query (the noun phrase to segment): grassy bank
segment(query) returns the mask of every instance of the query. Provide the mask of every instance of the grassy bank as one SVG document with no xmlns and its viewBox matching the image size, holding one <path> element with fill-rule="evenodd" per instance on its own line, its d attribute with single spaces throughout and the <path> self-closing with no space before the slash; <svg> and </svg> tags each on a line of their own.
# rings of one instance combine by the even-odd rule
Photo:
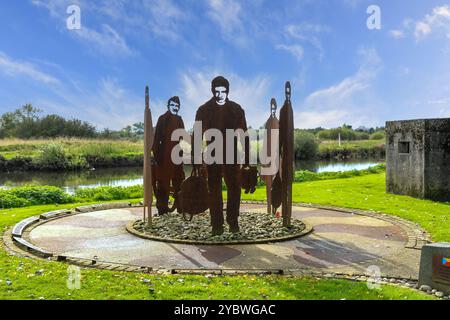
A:
<svg viewBox="0 0 450 320">
<path fill-rule="evenodd" d="M 381 212 L 398 216 L 417 223 L 431 234 L 434 241 L 450 241 L 450 204 L 390 194 L 385 193 L 385 176 L 382 166 L 371 169 L 344 173 L 302 174 L 297 173 L 296 178 L 299 182 L 294 183 L 293 190 L 293 201 L 323 205 L 329 205 Z M 40 187 L 27 187 L 0 191 L 0 203 L 5 203 L 4 207 L 23 207 L 43 203 L 58 203 L 62 204 L 91 201 L 102 201 L 121 200 L 130 198 L 141 199 L 143 194 L 142 186 L 134 186 L 132 187 L 103 187 L 77 190 L 75 195 L 71 196 L 56 188 Z M 243 194 L 242 198 L 246 200 L 265 200 L 265 186 L 259 186 L 254 194 L 250 195 Z M 20 205 L 14 204 L 15 200 Z"/>
<path fill-rule="evenodd" d="M 48 170 L 57 171 L 80 170 L 94 168 L 141 166 L 143 162 L 143 141 L 113 140 L 67 139 L 61 138 L 52 140 L 34 140 L 0 139 L 0 171 L 29 171 Z M 319 146 L 319 150 L 315 159 L 346 159 L 353 158 L 360 159 L 372 157 L 381 158 L 385 155 L 383 139 L 362 141 L 343 142 L 340 147 L 336 141 L 322 141 Z"/>
<path fill-rule="evenodd" d="M 140 299 L 174 299 L 178 300 L 197 299 L 246 299 L 250 300 L 277 299 L 306 299 L 389 300 L 432 299 L 434 298 L 413 290 L 386 285 L 382 285 L 380 290 L 369 290 L 365 282 L 354 282 L 343 280 L 320 279 L 308 277 L 260 276 L 219 276 L 210 278 L 202 276 L 149 275 L 88 269 L 81 269 L 81 289 L 72 291 L 67 288 L 68 272 L 66 264 L 41 260 L 27 259 L 10 256 L 1 247 L 0 252 L 0 299 Z M 47 205 L 18 209 L 0 210 L 0 230 L 4 230 L 26 217 L 61 208 L 54 205 Z M 84 205 L 89 203 L 77 203 L 72 206 Z"/>
<path fill-rule="evenodd" d="M 135 142 L 126 140 L 99 140 L 77 139 L 71 139 L 39 140 L 29 140 L 7 139 L 0 140 L 0 170 L 11 171 L 18 170 L 22 171 L 33 170 L 72 170 L 93 168 L 110 167 L 141 166 L 143 162 L 143 144 L 139 141 Z"/>
<path fill-rule="evenodd" d="M 345 179 L 326 180 L 300 183 L 295 183 L 293 187 L 293 201 L 323 205 L 328 205 L 366 210 L 386 213 L 391 214 L 416 223 L 426 230 L 430 233 L 434 241 L 442 241 L 446 242 L 450 241 L 450 203 L 437 202 L 412 198 L 412 197 L 389 194 L 385 193 L 385 173 L 379 173 Z M 254 200 L 265 200 L 265 188 L 258 188 L 253 195 L 243 195 L 243 199 Z"/>
<path fill-rule="evenodd" d="M 378 158 L 380 159 L 385 157 L 385 139 L 381 140 L 372 140 L 350 141 L 342 141 L 340 147 L 338 141 L 321 141 L 318 153 L 316 158 L 323 159 L 347 159 L 351 158 L 355 159 L 374 158 Z"/>
</svg>

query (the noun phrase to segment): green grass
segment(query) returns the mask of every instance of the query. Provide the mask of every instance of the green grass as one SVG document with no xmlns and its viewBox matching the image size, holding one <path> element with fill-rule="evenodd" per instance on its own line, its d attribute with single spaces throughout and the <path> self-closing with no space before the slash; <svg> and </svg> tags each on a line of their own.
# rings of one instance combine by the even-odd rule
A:
<svg viewBox="0 0 450 320">
<path fill-rule="evenodd" d="M 389 300 L 432 299 L 434 298 L 414 290 L 386 285 L 382 285 L 380 290 L 369 290 L 365 282 L 355 282 L 344 280 L 320 279 L 309 277 L 256 276 L 251 275 L 233 276 L 218 276 L 210 278 L 199 275 L 148 275 L 137 273 L 116 272 L 92 269 L 81 269 L 81 288 L 77 290 L 70 290 L 67 286 L 68 273 L 67 264 L 42 260 L 20 258 L 8 255 L 2 247 L 0 251 L 0 299 L 67 299 L 173 299 L 177 300 L 194 299 L 283 299 L 348 299 Z M 4 230 L 24 218 L 59 208 L 56 206 L 49 205 L 26 208 L 5 210 L 0 211 L 0 229 Z M 44 270 L 42 274 L 36 271 Z M 8 279 L 12 284 L 7 284 Z"/>
<path fill-rule="evenodd" d="M 380 146 L 385 145 L 385 140 L 383 139 L 381 140 L 365 140 L 345 141 L 341 141 L 341 145 L 339 148 L 339 142 L 335 140 L 327 140 L 321 141 L 320 146 L 319 145 L 320 150 L 327 148 L 331 148 L 335 149 L 340 148 L 351 148 L 349 149 L 358 148 L 371 148 Z"/>
<path fill-rule="evenodd" d="M 369 290 L 365 283 L 342 280 L 319 279 L 308 277 L 289 278 L 281 276 L 237 276 L 208 278 L 199 276 L 148 275 L 87 269 L 82 269 L 81 290 L 69 290 L 66 285 L 67 277 L 67 265 L 60 263 L 11 257 L 2 249 L 0 253 L 0 299 L 38 299 L 42 296 L 46 299 L 266 299 L 433 299 L 417 291 L 391 286 L 382 286 L 380 290 Z M 418 223 L 432 234 L 434 241 L 448 241 L 450 237 L 450 204 L 415 199 L 403 196 L 385 194 L 385 174 L 371 174 L 365 176 L 342 179 L 295 183 L 293 197 L 294 201 L 378 211 L 395 215 Z M 45 205 L 16 209 L 0 210 L 0 230 L 5 230 L 24 218 L 63 207 L 63 205 Z M 254 195 L 243 195 L 243 199 L 261 200 L 265 199 L 265 188 L 258 188 Z M 44 269 L 43 275 L 36 275 L 36 271 Z M 6 283 L 7 279 L 13 283 L 9 287 Z M 71 204 L 72 207 L 89 203 Z M 142 280 L 149 279 L 149 283 Z"/>
<path fill-rule="evenodd" d="M 382 173 L 344 179 L 329 180 L 299 183 L 294 184 L 293 189 L 293 201 L 323 205 L 328 205 L 381 212 L 394 215 L 417 223 L 431 234 L 434 241 L 450 241 L 450 204 L 446 203 L 417 199 L 411 197 L 388 194 L 385 191 L 385 174 Z M 252 195 L 243 195 L 243 199 L 254 200 L 265 200 L 265 188 L 260 188 Z"/>
</svg>

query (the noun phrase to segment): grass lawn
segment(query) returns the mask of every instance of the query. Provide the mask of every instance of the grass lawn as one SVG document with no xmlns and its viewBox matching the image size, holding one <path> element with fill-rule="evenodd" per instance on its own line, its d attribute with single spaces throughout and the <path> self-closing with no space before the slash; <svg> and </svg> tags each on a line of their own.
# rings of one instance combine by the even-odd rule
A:
<svg viewBox="0 0 450 320">
<path fill-rule="evenodd" d="M 279 276 L 240 276 L 207 278 L 203 276 L 146 275 L 141 274 L 82 269 L 81 290 L 69 290 L 66 285 L 67 277 L 67 265 L 60 263 L 11 257 L 1 248 L 0 253 L 0 299 L 38 299 L 42 296 L 46 299 L 266 299 L 433 299 L 431 297 L 412 290 L 391 286 L 382 286 L 380 290 L 369 290 L 365 283 L 342 280 L 318 279 L 307 277 L 290 278 Z M 294 184 L 294 201 L 346 207 L 386 212 L 418 223 L 432 234 L 435 241 L 450 240 L 450 204 L 415 199 L 408 197 L 384 194 L 384 174 L 372 174 L 365 176 L 344 179 L 317 181 Z M 55 209 L 62 206 L 46 205 L 0 211 L 0 230 L 4 230 L 26 217 Z M 263 200 L 265 196 L 265 188 L 259 188 L 254 195 L 243 195 L 243 199 Z M 41 276 L 35 273 L 39 270 L 45 270 Z M 12 284 L 8 285 L 6 280 L 10 280 Z M 71 204 L 71 208 L 80 204 Z"/>
<path fill-rule="evenodd" d="M 293 191 L 293 202 L 299 202 L 359 209 L 387 213 L 415 222 L 430 233 L 434 241 L 439 242 L 446 242 L 450 241 L 450 203 L 446 203 L 417 199 L 411 197 L 388 194 L 385 191 L 385 173 L 373 174 L 345 179 L 328 180 L 300 183 L 294 184 Z M 243 199 L 252 200 L 265 200 L 265 188 L 258 188 L 254 195 L 243 195 Z"/>
<path fill-rule="evenodd" d="M 0 299 L 105 299 L 174 299 L 178 300 L 189 299 L 301 299 L 356 299 L 385 300 L 434 299 L 432 297 L 413 290 L 386 285 L 381 286 L 381 290 L 369 290 L 365 282 L 355 282 L 343 280 L 318 279 L 309 277 L 301 277 L 291 278 L 280 276 L 220 276 L 209 278 L 203 276 L 183 275 L 150 275 L 89 269 L 81 269 L 81 288 L 77 290 L 71 290 L 67 288 L 68 272 L 68 265 L 62 263 L 9 256 L 3 247 L 0 251 Z M 0 211 L 0 228 L 4 229 L 29 216 L 56 209 L 57 207 L 48 205 Z"/>
</svg>

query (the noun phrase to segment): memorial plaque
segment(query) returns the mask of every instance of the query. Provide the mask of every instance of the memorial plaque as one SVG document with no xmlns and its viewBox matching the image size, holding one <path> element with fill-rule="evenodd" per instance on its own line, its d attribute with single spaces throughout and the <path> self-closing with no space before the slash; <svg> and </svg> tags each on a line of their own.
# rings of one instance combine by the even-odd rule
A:
<svg viewBox="0 0 450 320">
<path fill-rule="evenodd" d="M 438 282 L 444 284 L 450 285 L 450 257 L 446 257 L 441 255 L 434 255 L 433 258 L 433 273 L 432 277 L 433 281 Z"/>
</svg>

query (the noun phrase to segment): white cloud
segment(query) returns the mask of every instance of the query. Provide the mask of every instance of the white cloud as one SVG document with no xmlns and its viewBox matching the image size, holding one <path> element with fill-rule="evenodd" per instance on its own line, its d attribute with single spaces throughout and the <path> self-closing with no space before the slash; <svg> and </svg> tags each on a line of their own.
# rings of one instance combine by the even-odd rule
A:
<svg viewBox="0 0 450 320">
<path fill-rule="evenodd" d="M 31 3 L 36 6 L 45 8 L 49 12 L 50 16 L 60 21 L 60 30 L 74 36 L 78 40 L 88 43 L 89 47 L 106 56 L 130 56 L 135 54 L 134 50 L 130 48 L 125 38 L 119 34 L 119 32 L 107 24 L 102 24 L 100 31 L 88 26 L 87 19 L 84 18 L 86 12 L 98 10 L 102 3 L 97 3 L 89 1 L 79 0 L 74 1 L 64 0 L 32 0 Z M 66 20 L 68 17 L 66 10 L 68 6 L 75 4 L 81 7 L 81 30 L 66 30 Z M 109 12 L 117 12 L 118 6 L 123 1 L 117 0 L 113 1 L 111 0 L 106 3 L 109 8 Z"/>
<path fill-rule="evenodd" d="M 89 43 L 89 47 L 95 49 L 105 55 L 122 56 L 131 56 L 135 54 L 135 53 L 128 45 L 125 39 L 119 35 L 117 31 L 107 24 L 103 24 L 101 32 L 89 28 L 84 26 L 79 30 L 72 30 L 70 34 L 74 34 L 81 39 Z"/>
<path fill-rule="evenodd" d="M 116 79 L 108 78 L 103 78 L 95 85 L 91 87 L 74 84 L 68 84 L 54 93 L 60 98 L 56 100 L 36 98 L 34 104 L 49 112 L 54 112 L 70 118 L 80 118 L 93 124 L 100 129 L 107 128 L 117 130 L 133 123 L 142 121 L 144 108 L 144 90 L 141 96 L 135 94 L 122 86 Z"/>
<path fill-rule="evenodd" d="M 444 35 L 445 37 L 450 39 L 450 7 L 447 5 L 443 6 L 439 6 L 434 8 L 430 14 L 426 14 L 424 18 L 419 20 L 406 19 L 403 21 L 402 28 L 397 30 L 392 30 L 388 33 L 395 39 L 402 38 L 407 34 L 409 34 L 414 37 L 418 42 L 434 34 L 440 36 Z"/>
<path fill-rule="evenodd" d="M 427 14 L 421 21 L 416 22 L 415 26 L 414 35 L 417 41 L 421 40 L 425 38 L 433 33 L 440 34 L 444 34 L 448 38 L 450 38 L 450 9 L 448 5 L 444 6 L 438 6 L 433 9 L 431 14 Z"/>
<path fill-rule="evenodd" d="M 241 8 L 240 4 L 232 0 L 208 0 L 208 4 L 210 8 L 208 14 L 213 21 L 219 26 L 221 30 L 225 35 L 230 36 L 233 32 L 235 30 L 241 27 L 242 24 L 240 18 Z"/>
<path fill-rule="evenodd" d="M 329 32 L 330 28 L 328 26 L 317 24 L 304 23 L 296 25 L 292 24 L 285 26 L 285 36 L 289 39 L 297 41 L 309 43 L 310 44 L 319 51 L 319 57 L 321 61 L 324 56 L 324 50 L 323 46 L 319 37 L 320 34 Z"/>
<path fill-rule="evenodd" d="M 296 127 L 308 128 L 321 126 L 326 127 L 334 127 L 342 125 L 344 123 L 350 123 L 357 126 L 360 125 L 373 123 L 377 120 L 371 117 L 372 110 L 379 107 L 379 102 L 372 91 L 372 86 L 380 69 L 381 61 L 375 49 L 369 48 L 362 48 L 358 51 L 361 61 L 361 65 L 357 72 L 353 75 L 345 78 L 339 82 L 326 88 L 317 90 L 309 95 L 303 103 L 305 110 L 299 113 L 299 115 L 296 119 Z"/>
<path fill-rule="evenodd" d="M 286 51 L 293 55 L 297 60 L 297 61 L 301 61 L 303 57 L 304 53 L 304 50 L 302 46 L 298 45 L 290 45 L 278 44 L 277 46 L 276 44 L 276 49 Z"/>
<path fill-rule="evenodd" d="M 198 107 L 207 101 L 212 98 L 211 87 L 211 80 L 218 75 L 223 75 L 230 81 L 230 92 L 229 99 L 238 103 L 243 107 L 246 113 L 247 120 L 247 124 L 254 128 L 258 128 L 265 123 L 269 115 L 270 105 L 270 88 L 271 82 L 269 77 L 264 75 L 258 75 L 252 78 L 243 78 L 233 73 L 213 71 L 196 71 L 190 70 L 181 74 L 182 83 L 180 91 L 181 105 L 186 110 L 182 112 L 184 116 L 186 126 L 191 127 L 195 118 L 195 113 Z"/>
<path fill-rule="evenodd" d="M 389 34 L 392 38 L 399 39 L 404 38 L 405 36 L 404 31 L 402 30 L 391 30 L 390 29 Z"/>
<path fill-rule="evenodd" d="M 36 81 L 41 82 L 45 84 L 59 84 L 59 80 L 54 77 L 53 76 L 42 71 L 36 66 L 28 62 L 18 61 L 14 60 L 6 55 L 6 54 L 0 51 L 0 72 L 9 76 L 16 77 L 20 76 L 30 78 Z"/>
</svg>

